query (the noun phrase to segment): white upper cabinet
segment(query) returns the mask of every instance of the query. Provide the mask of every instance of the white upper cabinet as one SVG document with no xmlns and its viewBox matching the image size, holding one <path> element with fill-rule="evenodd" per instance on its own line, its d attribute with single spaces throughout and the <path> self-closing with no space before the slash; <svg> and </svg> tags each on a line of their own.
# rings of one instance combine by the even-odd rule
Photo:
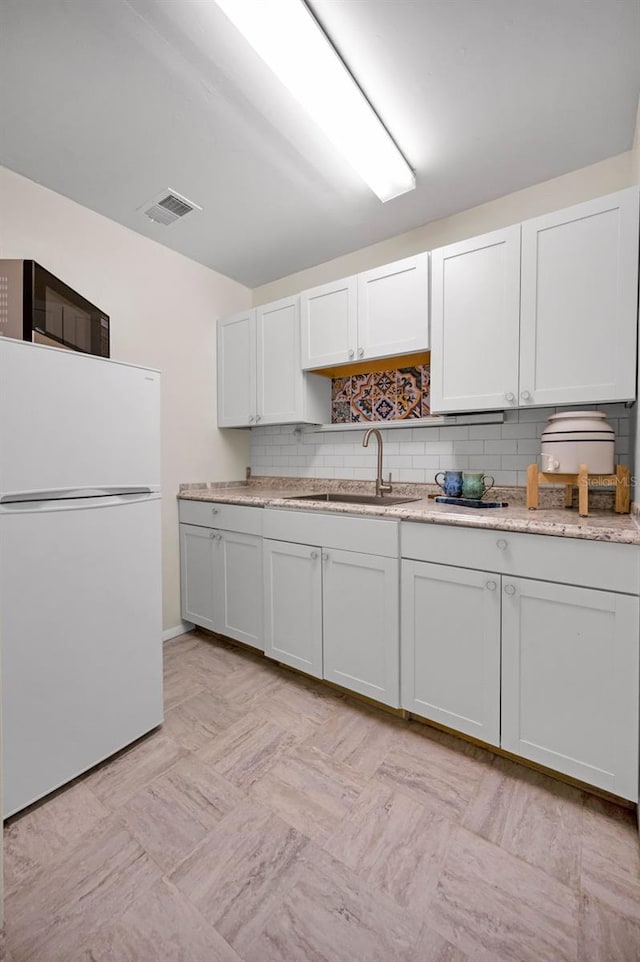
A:
<svg viewBox="0 0 640 962">
<path fill-rule="evenodd" d="M 258 419 L 266 424 L 280 423 L 296 420 L 301 409 L 303 376 L 301 372 L 300 357 L 299 298 L 295 296 L 256 308 L 257 344 L 257 393 Z"/>
<path fill-rule="evenodd" d="M 429 256 L 426 252 L 418 255 L 362 273 L 358 275 L 358 343 L 356 347 L 356 355 L 359 360 L 398 355 L 429 349 L 428 270 Z"/>
<path fill-rule="evenodd" d="M 520 404 L 552 405 L 626 400 L 635 398 L 637 305 L 638 289 L 638 224 L 639 193 L 636 187 L 526 222 L 522 226 L 522 284 L 520 372 Z"/>
<path fill-rule="evenodd" d="M 305 291 L 301 296 L 301 319 L 302 365 L 305 369 L 336 365 L 355 358 L 357 342 L 357 276 L 348 278 Z"/>
<path fill-rule="evenodd" d="M 451 412 L 499 409 L 516 405 L 518 396 L 519 324 L 520 298 L 520 226 L 516 225 L 433 251 L 431 257 L 432 294 L 431 409 Z"/>
<path fill-rule="evenodd" d="M 432 326 L 431 407 L 434 412 L 453 412 L 632 400 L 636 395 L 636 366 L 638 273 L 639 189 L 630 189 L 432 252 Z"/>
<path fill-rule="evenodd" d="M 249 310 L 218 321 L 217 334 L 217 364 L 218 426 L 223 427 L 233 427 L 249 424 L 256 415 L 256 382 L 254 373 L 256 369 L 256 332 L 255 309 Z"/>
<path fill-rule="evenodd" d="M 303 292 L 301 298 L 302 368 L 309 369 L 427 350 L 429 346 L 428 253 L 423 253 L 361 274 Z"/>
<path fill-rule="evenodd" d="M 302 423 L 323 423 L 329 420 L 331 384 L 329 378 L 303 373 L 300 362 L 300 328 L 299 299 L 298 294 L 218 321 L 218 427 L 238 427 L 259 424 Z"/>
</svg>

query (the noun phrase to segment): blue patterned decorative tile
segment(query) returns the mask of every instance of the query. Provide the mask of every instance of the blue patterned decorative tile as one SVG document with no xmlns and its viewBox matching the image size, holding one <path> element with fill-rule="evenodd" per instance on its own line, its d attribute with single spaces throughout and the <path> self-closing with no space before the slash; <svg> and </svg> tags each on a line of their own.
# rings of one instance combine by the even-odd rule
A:
<svg viewBox="0 0 640 962">
<path fill-rule="evenodd" d="M 374 374 L 358 374 L 351 377 L 351 415 L 352 421 L 358 422 L 363 421 L 371 421 L 373 418 L 373 406 Z"/>
<path fill-rule="evenodd" d="M 351 407 L 349 402 L 345 401 L 332 401 L 331 418 L 331 423 L 351 423 Z"/>
<path fill-rule="evenodd" d="M 397 380 L 397 419 L 421 418 L 422 398 L 422 369 L 418 367 L 401 368 L 396 372 Z"/>
<path fill-rule="evenodd" d="M 421 413 L 421 417 L 427 417 L 431 416 L 430 403 L 430 369 L 429 365 L 424 365 L 421 367 L 422 377 L 422 392 Z"/>
<path fill-rule="evenodd" d="M 340 377 L 338 378 L 332 378 L 332 401 L 349 403 L 351 398 L 351 377 Z"/>
</svg>

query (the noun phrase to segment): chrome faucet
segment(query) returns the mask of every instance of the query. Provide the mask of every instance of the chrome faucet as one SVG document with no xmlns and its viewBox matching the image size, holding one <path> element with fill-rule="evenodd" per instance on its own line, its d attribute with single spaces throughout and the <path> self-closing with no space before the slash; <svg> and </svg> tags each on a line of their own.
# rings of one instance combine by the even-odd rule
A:
<svg viewBox="0 0 640 962">
<path fill-rule="evenodd" d="M 377 497 L 381 497 L 385 493 L 392 491 L 391 475 L 390 473 L 388 482 L 383 482 L 382 471 L 383 449 L 383 441 L 380 432 L 377 428 L 369 428 L 366 432 L 363 439 L 363 447 L 368 447 L 369 439 L 373 434 L 376 438 L 378 443 L 377 452 L 377 474 L 375 484 L 375 493 Z"/>
</svg>

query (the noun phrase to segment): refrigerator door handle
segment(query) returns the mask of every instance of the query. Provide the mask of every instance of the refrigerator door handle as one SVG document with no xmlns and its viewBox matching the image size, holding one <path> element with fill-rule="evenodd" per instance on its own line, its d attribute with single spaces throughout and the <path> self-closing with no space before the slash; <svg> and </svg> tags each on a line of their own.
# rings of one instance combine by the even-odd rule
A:
<svg viewBox="0 0 640 962">
<path fill-rule="evenodd" d="M 0 503 L 0 517 L 9 515 L 30 514 L 34 515 L 52 512 L 58 512 L 82 510 L 93 510 L 152 501 L 161 499 L 161 492 L 131 493 L 126 494 L 91 497 L 71 497 L 37 501 L 31 500 Z"/>
<path fill-rule="evenodd" d="M 156 494 L 160 492 L 160 485 L 148 486 L 114 485 L 104 485 L 106 486 L 36 490 L 9 492 L 0 495 L 0 504 L 8 504 L 22 502 L 66 500 L 71 499 L 108 497 L 119 496 Z"/>
</svg>

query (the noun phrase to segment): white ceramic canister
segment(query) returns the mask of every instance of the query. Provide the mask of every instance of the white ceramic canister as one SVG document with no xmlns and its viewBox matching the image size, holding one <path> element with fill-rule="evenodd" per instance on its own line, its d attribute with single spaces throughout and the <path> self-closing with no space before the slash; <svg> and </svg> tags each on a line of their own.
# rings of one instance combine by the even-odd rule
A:
<svg viewBox="0 0 640 962">
<path fill-rule="evenodd" d="M 613 474 L 614 467 L 615 432 L 607 422 L 605 413 L 597 411 L 569 411 L 551 415 L 541 437 L 541 452 L 542 472 L 577 474 L 581 464 L 585 464 L 590 474 Z"/>
</svg>

